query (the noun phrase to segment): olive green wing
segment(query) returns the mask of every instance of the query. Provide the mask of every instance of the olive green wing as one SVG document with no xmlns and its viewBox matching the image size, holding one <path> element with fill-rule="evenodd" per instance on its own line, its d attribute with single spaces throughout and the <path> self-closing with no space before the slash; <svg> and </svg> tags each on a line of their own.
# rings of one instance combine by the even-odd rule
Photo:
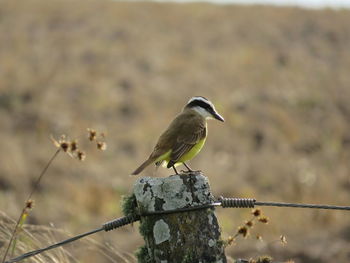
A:
<svg viewBox="0 0 350 263">
<path fill-rule="evenodd" d="M 191 122 L 189 125 L 183 126 L 177 137 L 177 139 L 174 144 L 172 148 L 172 151 L 170 156 L 170 160 L 167 166 L 169 168 L 173 166 L 180 158 L 191 150 L 201 139 L 205 138 L 206 134 L 206 127 L 205 123 L 200 122 Z"/>
</svg>

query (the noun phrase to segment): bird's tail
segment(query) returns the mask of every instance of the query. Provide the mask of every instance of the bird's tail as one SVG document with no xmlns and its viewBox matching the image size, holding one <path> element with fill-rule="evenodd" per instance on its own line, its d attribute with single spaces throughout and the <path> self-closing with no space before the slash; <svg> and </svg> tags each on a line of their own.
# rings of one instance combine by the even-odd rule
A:
<svg viewBox="0 0 350 263">
<path fill-rule="evenodd" d="M 137 168 L 131 175 L 137 175 L 141 172 L 150 164 L 154 161 L 152 158 L 150 158 L 148 159 Z"/>
</svg>

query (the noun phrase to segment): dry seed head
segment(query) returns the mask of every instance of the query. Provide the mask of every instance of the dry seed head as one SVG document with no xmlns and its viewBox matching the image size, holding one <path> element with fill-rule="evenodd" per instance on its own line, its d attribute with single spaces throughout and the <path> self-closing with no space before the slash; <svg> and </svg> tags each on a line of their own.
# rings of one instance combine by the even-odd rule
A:
<svg viewBox="0 0 350 263">
<path fill-rule="evenodd" d="M 249 232 L 247 227 L 245 226 L 241 226 L 240 228 L 239 226 L 237 233 L 242 235 L 244 238 L 247 237 L 248 233 Z"/>
<path fill-rule="evenodd" d="M 97 136 L 97 134 L 96 130 L 88 128 L 87 130 L 89 134 L 89 140 L 92 141 L 96 140 Z"/>
<path fill-rule="evenodd" d="M 65 152 L 67 152 L 69 150 L 70 146 L 71 145 L 67 142 L 61 142 L 60 144 L 60 148 Z"/>
<path fill-rule="evenodd" d="M 248 263 L 256 263 L 256 260 L 254 259 L 249 259 Z"/>
<path fill-rule="evenodd" d="M 106 150 L 107 146 L 108 145 L 104 142 L 100 141 L 97 142 L 97 147 L 98 149 L 103 151 Z"/>
<path fill-rule="evenodd" d="M 263 241 L 262 236 L 259 234 L 257 234 L 256 237 L 257 240 L 262 241 Z"/>
<path fill-rule="evenodd" d="M 80 150 L 78 150 L 77 155 L 77 156 L 80 161 L 84 161 L 86 157 L 86 156 L 85 152 L 84 152 Z"/>
<path fill-rule="evenodd" d="M 69 142 L 66 141 L 66 137 L 65 135 L 61 135 L 60 139 L 57 142 L 56 138 L 55 140 L 51 134 L 51 139 L 53 143 L 57 148 L 61 148 L 64 152 L 68 152 L 68 151 L 70 148 L 71 147 Z"/>
<path fill-rule="evenodd" d="M 254 209 L 253 211 L 252 209 L 252 214 L 256 217 L 260 216 L 261 214 L 261 210 L 259 209 Z"/>
<path fill-rule="evenodd" d="M 282 244 L 282 245 L 286 245 L 287 243 L 287 241 L 286 236 L 282 235 L 280 236 L 280 240 Z"/>
<path fill-rule="evenodd" d="M 70 151 L 72 152 L 76 152 L 74 151 L 78 150 L 78 145 L 77 140 L 73 140 L 72 142 L 71 140 L 70 147 Z"/>
<path fill-rule="evenodd" d="M 267 224 L 269 221 L 268 217 L 264 216 L 262 216 L 258 218 L 258 221 L 262 223 Z"/>
<path fill-rule="evenodd" d="M 62 148 L 66 153 L 69 147 L 69 144 L 66 140 L 66 135 L 62 134 L 64 135 L 61 135 L 61 136 L 58 142 L 59 142 L 60 148 Z"/>
<path fill-rule="evenodd" d="M 248 220 L 250 221 L 246 221 L 245 225 L 249 227 L 249 228 L 253 227 L 254 223 L 252 220 Z"/>
<path fill-rule="evenodd" d="M 25 204 L 26 204 L 26 208 L 31 209 L 33 208 L 34 204 L 34 200 L 27 200 Z"/>
</svg>

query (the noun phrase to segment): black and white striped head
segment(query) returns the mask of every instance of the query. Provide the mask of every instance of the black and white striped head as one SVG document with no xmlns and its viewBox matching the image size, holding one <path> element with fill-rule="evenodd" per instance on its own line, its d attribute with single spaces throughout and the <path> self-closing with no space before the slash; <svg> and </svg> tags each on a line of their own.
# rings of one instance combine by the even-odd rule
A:
<svg viewBox="0 0 350 263">
<path fill-rule="evenodd" d="M 217 112 L 213 104 L 207 99 L 201 96 L 195 96 L 197 97 L 192 97 L 188 102 L 185 108 L 189 108 L 194 110 L 200 114 L 205 118 L 207 119 L 209 118 L 216 119 L 220 121 L 224 122 L 224 118 Z"/>
</svg>

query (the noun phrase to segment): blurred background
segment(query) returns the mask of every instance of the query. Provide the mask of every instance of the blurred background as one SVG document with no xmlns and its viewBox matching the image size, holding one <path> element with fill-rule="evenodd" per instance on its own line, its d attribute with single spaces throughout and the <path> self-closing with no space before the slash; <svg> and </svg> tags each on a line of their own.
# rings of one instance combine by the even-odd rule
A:
<svg viewBox="0 0 350 263">
<path fill-rule="evenodd" d="M 305 9 L 297 7 L 218 5 L 207 3 L 161 3 L 66 0 L 56 1 L 37 0 L 15 1 L 7 0 L 0 3 L 0 117 L 2 146 L 0 150 L 0 210 L 11 218 L 16 219 L 31 188 L 39 173 L 56 149 L 49 138 L 65 134 L 72 139 L 78 139 L 87 156 L 84 163 L 61 153 L 49 169 L 34 197 L 35 206 L 27 220 L 30 224 L 57 228 L 66 233 L 77 234 L 99 227 L 103 223 L 121 215 L 120 201 L 122 196 L 131 192 L 135 177 L 128 176 L 150 153 L 159 135 L 192 96 L 199 95 L 209 98 L 226 119 L 225 123 L 210 121 L 207 142 L 201 153 L 190 163 L 193 168 L 201 169 L 209 179 L 214 196 L 254 197 L 260 201 L 279 201 L 349 205 L 350 195 L 350 73 L 350 11 L 346 9 Z M 350 262 L 350 231 L 349 214 L 345 212 L 276 208 L 263 208 L 263 213 L 271 219 L 268 225 L 256 226 L 247 239 L 239 238 L 236 245 L 227 247 L 226 254 L 233 258 L 248 258 L 267 253 L 278 261 L 293 259 L 296 263 Z M 91 247 L 79 242 L 66 248 L 80 262 L 135 262 L 131 254 L 144 242 L 138 232 L 138 223 L 112 232 L 93 235 Z M 219 210 L 218 215 L 224 238 L 234 234 L 242 223 L 252 217 L 247 209 Z M 92 144 L 84 143 L 87 127 L 106 133 L 107 151 L 99 152 Z M 141 176 L 168 176 L 173 171 L 150 167 Z M 286 236 L 288 243 L 283 246 L 279 241 L 281 235 Z M 2 252 L 7 240 L 3 238 L 0 244 Z M 263 240 L 256 240 L 255 235 L 261 235 Z M 45 246 L 56 240 L 52 237 Z M 75 262 L 68 259 L 57 262 Z"/>
</svg>

